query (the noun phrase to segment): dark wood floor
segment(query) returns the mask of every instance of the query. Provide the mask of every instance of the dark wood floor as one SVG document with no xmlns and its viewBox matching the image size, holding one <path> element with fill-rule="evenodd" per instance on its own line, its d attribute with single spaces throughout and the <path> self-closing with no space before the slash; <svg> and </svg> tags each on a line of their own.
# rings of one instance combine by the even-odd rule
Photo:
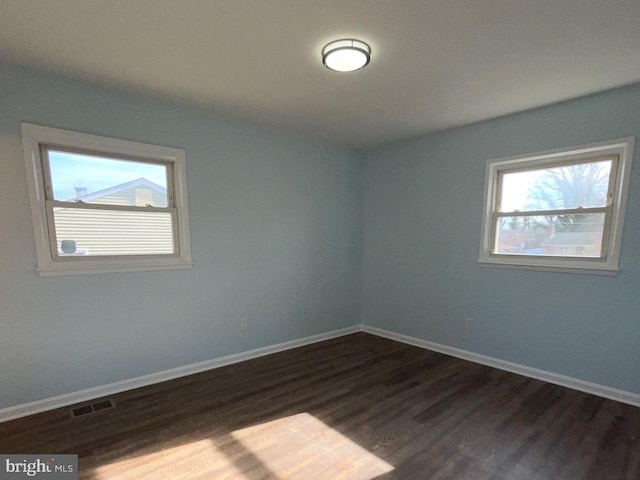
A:
<svg viewBox="0 0 640 480">
<path fill-rule="evenodd" d="M 366 334 L 359 333 L 113 396 L 118 408 L 71 420 L 66 408 L 0 424 L 0 453 L 78 453 L 80 460 L 80 479 L 240 479 L 366 480 L 381 479 L 533 479 L 640 480 L 640 409 Z"/>
</svg>

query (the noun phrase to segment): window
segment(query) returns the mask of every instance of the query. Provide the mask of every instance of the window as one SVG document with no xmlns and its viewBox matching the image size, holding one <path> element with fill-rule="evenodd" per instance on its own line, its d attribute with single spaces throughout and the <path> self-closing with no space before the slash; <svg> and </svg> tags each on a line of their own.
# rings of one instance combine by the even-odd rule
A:
<svg viewBox="0 0 640 480">
<path fill-rule="evenodd" d="M 634 138 L 606 142 L 529 155 L 488 161 L 486 170 L 482 233 L 479 263 L 500 266 L 614 275 L 618 270 L 620 247 Z"/>
<path fill-rule="evenodd" d="M 22 123 L 22 132 L 38 259 L 38 272 L 41 276 L 92 273 L 189 268 L 191 264 L 186 185 L 185 156 L 183 150 L 97 136 Z"/>
</svg>

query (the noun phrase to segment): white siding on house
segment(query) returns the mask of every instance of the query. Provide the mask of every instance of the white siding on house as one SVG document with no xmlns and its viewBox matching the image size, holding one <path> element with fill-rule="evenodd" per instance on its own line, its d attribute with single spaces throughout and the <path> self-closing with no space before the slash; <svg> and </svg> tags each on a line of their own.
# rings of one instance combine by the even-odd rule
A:
<svg viewBox="0 0 640 480">
<path fill-rule="evenodd" d="M 57 243 L 59 252 L 62 240 L 75 240 L 77 249 L 87 249 L 87 255 L 131 255 L 154 254 L 173 254 L 172 215 L 168 212 L 148 212 L 81 209 L 70 208 L 55 210 L 54 215 L 55 227 L 57 235 Z"/>
<path fill-rule="evenodd" d="M 61 254 L 61 240 L 71 240 L 75 241 L 78 254 L 92 255 L 128 255 L 173 254 L 173 235 L 171 214 L 162 212 L 142 212 L 65 208 L 59 208 L 54 210 L 54 218 L 58 249 Z M 145 185 L 133 185 L 96 198 L 87 199 L 92 194 L 79 199 L 91 204 L 122 206 L 144 206 L 149 203 L 155 207 L 167 207 L 167 194 Z"/>
<path fill-rule="evenodd" d="M 144 198 L 148 193 L 146 192 L 151 192 L 152 206 L 157 207 L 167 207 L 167 197 L 166 193 L 162 193 L 145 186 L 136 186 L 112 193 L 108 195 L 90 200 L 86 203 L 97 204 L 124 205 L 135 206 L 137 205 L 136 198 Z"/>
</svg>

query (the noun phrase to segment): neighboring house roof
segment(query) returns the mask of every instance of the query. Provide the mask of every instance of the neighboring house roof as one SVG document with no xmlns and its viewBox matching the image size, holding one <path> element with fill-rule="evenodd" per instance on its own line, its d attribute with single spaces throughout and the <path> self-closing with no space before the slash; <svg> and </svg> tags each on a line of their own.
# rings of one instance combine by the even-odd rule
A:
<svg viewBox="0 0 640 480">
<path fill-rule="evenodd" d="M 599 245 L 602 241 L 602 232 L 558 232 L 542 243 L 542 246 L 578 246 Z"/>
<path fill-rule="evenodd" d="M 70 198 L 68 201 L 82 200 L 86 202 L 128 189 L 141 186 L 147 187 L 161 194 L 166 194 L 167 189 L 145 178 L 140 178 L 101 190 L 80 196 Z"/>
</svg>

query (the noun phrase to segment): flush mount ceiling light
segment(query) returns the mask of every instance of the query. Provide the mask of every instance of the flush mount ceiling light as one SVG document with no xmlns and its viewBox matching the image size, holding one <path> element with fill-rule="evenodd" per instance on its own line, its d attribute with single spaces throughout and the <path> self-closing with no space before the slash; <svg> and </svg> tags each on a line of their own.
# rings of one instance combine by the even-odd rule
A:
<svg viewBox="0 0 640 480">
<path fill-rule="evenodd" d="M 322 59 L 323 65 L 332 70 L 340 72 L 350 72 L 364 68 L 370 62 L 371 48 L 368 44 L 361 41 L 353 39 L 344 39 L 331 42 L 322 49 Z"/>
</svg>

